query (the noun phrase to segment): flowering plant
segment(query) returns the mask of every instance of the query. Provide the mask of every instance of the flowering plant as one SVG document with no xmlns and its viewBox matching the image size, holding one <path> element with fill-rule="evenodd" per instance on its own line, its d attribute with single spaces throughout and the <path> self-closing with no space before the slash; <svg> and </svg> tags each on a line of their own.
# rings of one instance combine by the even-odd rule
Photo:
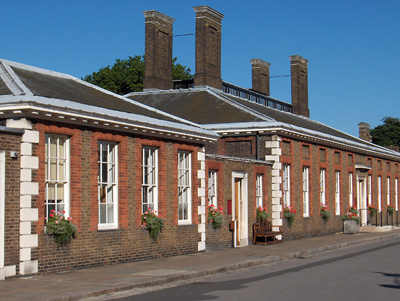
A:
<svg viewBox="0 0 400 301">
<path fill-rule="evenodd" d="M 71 239 L 75 237 L 75 232 L 77 231 L 77 227 L 71 223 L 71 217 L 66 218 L 64 217 L 65 211 L 59 212 L 55 212 L 55 210 L 51 210 L 51 212 L 48 219 L 46 216 L 46 226 L 45 233 L 48 235 L 53 236 L 54 240 L 57 244 L 57 248 L 58 247 L 68 244 L 71 240 Z"/>
<path fill-rule="evenodd" d="M 360 219 L 360 217 L 358 215 L 358 211 L 356 207 L 352 206 L 353 207 L 349 207 L 349 209 L 347 213 L 343 216 L 343 220 L 353 220 L 357 222 L 357 224 L 359 223 Z"/>
<path fill-rule="evenodd" d="M 297 214 L 296 210 L 292 207 L 285 205 L 283 213 L 284 217 L 285 218 L 287 219 L 289 226 L 289 228 L 292 224 L 294 220 L 295 214 Z"/>
<path fill-rule="evenodd" d="M 393 206 L 389 205 L 387 207 L 387 211 L 388 211 L 391 216 L 395 210 L 395 208 Z"/>
<path fill-rule="evenodd" d="M 329 210 L 328 206 L 322 203 L 320 205 L 320 214 L 324 221 L 327 221 L 330 217 L 331 214 Z"/>
<path fill-rule="evenodd" d="M 371 204 L 369 205 L 368 206 L 368 210 L 371 215 L 371 217 L 375 216 L 376 212 L 377 214 L 378 209 L 376 208 Z"/>
<path fill-rule="evenodd" d="M 351 206 L 348 208 L 348 212 L 350 212 L 356 215 L 358 215 L 358 208 L 357 210 L 356 206 Z"/>
<path fill-rule="evenodd" d="M 268 216 L 269 216 L 266 210 L 266 208 L 262 208 L 262 206 L 257 207 L 256 218 L 258 222 L 260 220 L 265 221 Z"/>
<path fill-rule="evenodd" d="M 160 232 L 162 232 L 162 228 L 164 227 L 164 223 L 165 221 L 161 216 L 156 214 L 158 212 L 156 211 L 151 210 L 151 208 L 148 208 L 148 210 L 142 214 L 141 218 L 143 227 L 150 232 L 149 233 L 149 234 L 151 238 L 155 241 L 156 241 Z"/>
<path fill-rule="evenodd" d="M 221 207 L 219 208 L 218 208 L 214 205 L 209 205 L 208 208 L 208 220 L 213 226 L 216 229 L 221 227 L 223 223 L 223 211 Z"/>
</svg>

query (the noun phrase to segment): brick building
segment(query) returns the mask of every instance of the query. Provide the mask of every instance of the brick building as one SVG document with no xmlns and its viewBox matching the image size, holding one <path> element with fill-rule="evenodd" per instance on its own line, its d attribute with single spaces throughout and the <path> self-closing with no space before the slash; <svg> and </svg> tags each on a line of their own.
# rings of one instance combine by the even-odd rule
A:
<svg viewBox="0 0 400 301">
<path fill-rule="evenodd" d="M 363 226 L 372 221 L 366 209 L 369 204 L 375 205 L 381 212 L 377 223 L 388 223 L 387 209 L 389 204 L 398 209 L 399 153 L 373 144 L 368 139 L 368 125 L 360 123 L 360 139 L 331 128 L 309 118 L 307 76 L 308 61 L 299 55 L 290 56 L 292 80 L 292 104 L 269 97 L 269 63 L 259 59 L 251 60 L 253 84 L 250 90 L 224 82 L 221 77 L 221 32 L 223 15 L 208 6 L 195 7 L 196 21 L 196 72 L 193 81 L 171 81 L 173 19 L 156 11 L 145 11 L 146 50 L 145 91 L 121 97 L 70 76 L 0 59 L 0 278 L 65 270 L 199 252 L 212 248 L 245 246 L 250 243 L 258 205 L 266 208 L 274 228 L 283 228 L 285 239 L 339 232 L 342 228 L 342 215 L 354 204 L 360 211 Z M 51 236 L 45 235 L 45 219 L 53 209 L 64 212 L 78 228 L 76 236 L 69 245 L 58 248 Z M 166 220 L 164 228 L 157 241 L 153 241 L 141 224 L 141 215 L 149 206 Z M 214 229 L 208 222 L 207 204 L 223 208 L 222 228 Z M 284 205 L 294 207 L 298 212 L 291 228 L 283 217 Z M 320 203 L 329 205 L 332 215 L 326 223 L 320 216 Z M 236 221 L 233 233 L 228 227 L 231 221 Z"/>
<path fill-rule="evenodd" d="M 196 122 L 220 135 L 218 143 L 206 146 L 206 171 L 211 181 L 215 181 L 216 174 L 218 191 L 217 201 L 226 211 L 235 208 L 236 181 L 238 174 L 249 180 L 241 185 L 245 190 L 239 216 L 232 216 L 233 220 L 239 220 L 240 245 L 246 245 L 251 234 L 251 226 L 254 222 L 256 206 L 262 205 L 268 209 L 273 226 L 284 228 L 285 238 L 298 238 L 342 231 L 342 218 L 350 206 L 356 206 L 360 212 L 362 226 L 368 223 L 388 224 L 396 222 L 397 215 L 389 215 L 387 209 L 390 204 L 398 211 L 399 201 L 399 190 L 398 186 L 400 157 L 398 152 L 371 144 L 368 125 L 360 122 L 360 138 L 349 135 L 310 119 L 308 103 L 308 60 L 298 55 L 290 56 L 292 102 L 288 103 L 270 97 L 269 71 L 271 64 L 261 59 L 251 59 L 252 89 L 246 89 L 220 80 L 221 60 L 221 26 L 223 15 L 209 7 L 194 7 L 196 15 L 196 70 L 193 83 L 175 81 L 174 89 L 165 90 L 147 86 L 144 92 L 131 93 L 125 96 L 168 113 Z M 283 216 L 284 206 L 294 207 L 297 212 L 294 225 L 290 228 Z M 327 222 L 320 217 L 321 202 L 330 208 L 331 217 Z M 369 204 L 381 210 L 377 220 L 372 220 L 368 212 Z M 226 244 L 225 233 L 218 233 L 220 240 L 213 240 L 212 244 Z M 156 40 L 146 39 L 146 49 L 149 44 L 156 48 Z M 146 64 L 152 57 L 146 53 Z"/>
</svg>

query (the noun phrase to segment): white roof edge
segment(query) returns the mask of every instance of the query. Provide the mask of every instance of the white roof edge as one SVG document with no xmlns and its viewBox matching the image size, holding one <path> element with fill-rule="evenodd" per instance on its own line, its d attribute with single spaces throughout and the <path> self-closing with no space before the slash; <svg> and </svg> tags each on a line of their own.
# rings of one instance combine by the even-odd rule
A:
<svg viewBox="0 0 400 301">
<path fill-rule="evenodd" d="M 0 110 L 11 110 L 28 108 L 31 109 L 36 109 L 44 111 L 57 111 L 64 114 L 68 114 L 72 115 L 76 114 L 96 119 L 107 119 L 114 122 L 122 122 L 122 120 L 143 125 L 147 124 L 150 127 L 154 127 L 168 129 L 173 132 L 179 133 L 186 132 L 209 137 L 218 138 L 219 136 L 216 132 L 200 127 L 196 127 L 189 125 L 162 120 L 137 114 L 123 112 L 102 108 L 96 107 L 96 110 L 93 110 L 93 106 L 91 106 L 70 101 L 40 97 L 13 96 L 11 97 L 0 97 Z M 13 97 L 13 102 L 9 101 Z"/>
<path fill-rule="evenodd" d="M 359 142 L 351 141 L 351 140 L 335 136 L 312 130 L 310 130 L 300 127 L 280 122 L 245 122 L 241 123 L 233 123 L 215 124 L 211 124 L 203 125 L 206 129 L 213 130 L 217 132 L 234 132 L 250 130 L 254 131 L 273 130 L 285 130 L 304 135 L 313 136 L 322 139 L 328 140 L 337 143 L 343 144 L 362 149 L 383 153 L 400 158 L 400 153 L 372 143 L 363 140 L 355 137 L 353 137 L 361 141 Z"/>
</svg>

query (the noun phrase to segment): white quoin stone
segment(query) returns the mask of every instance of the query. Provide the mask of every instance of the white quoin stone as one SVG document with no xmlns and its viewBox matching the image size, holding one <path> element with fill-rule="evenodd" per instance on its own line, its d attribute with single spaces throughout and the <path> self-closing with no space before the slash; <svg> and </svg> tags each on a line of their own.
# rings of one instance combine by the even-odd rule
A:
<svg viewBox="0 0 400 301">
<path fill-rule="evenodd" d="M 279 197 L 273 197 L 271 201 L 272 204 L 275 205 L 279 205 L 281 202 L 281 198 Z"/>
<path fill-rule="evenodd" d="M 265 144 L 265 148 L 279 148 L 279 141 L 266 141 Z"/>
<path fill-rule="evenodd" d="M 32 143 L 39 143 L 39 133 L 38 131 L 26 130 L 22 137 L 21 141 L 23 142 Z"/>
<path fill-rule="evenodd" d="M 198 152 L 198 160 L 201 161 L 205 161 L 205 153 L 203 152 Z"/>
<path fill-rule="evenodd" d="M 205 179 L 205 170 L 198 170 L 198 179 Z"/>
<path fill-rule="evenodd" d="M 198 214 L 200 215 L 204 215 L 206 213 L 206 209 L 205 206 L 198 206 Z"/>
<path fill-rule="evenodd" d="M 271 175 L 272 177 L 276 177 L 280 176 L 280 170 L 278 169 L 274 169 L 271 171 Z"/>
<path fill-rule="evenodd" d="M 20 222 L 20 234 L 31 234 L 31 222 Z"/>
<path fill-rule="evenodd" d="M 198 224 L 198 233 L 205 233 L 206 231 L 206 229 L 205 224 Z"/>
<path fill-rule="evenodd" d="M 20 178 L 21 182 L 31 182 L 32 180 L 32 170 L 30 169 L 21 169 L 21 171 Z"/>
<path fill-rule="evenodd" d="M 280 177 L 272 177 L 272 183 L 275 184 L 281 184 L 282 182 L 282 178 Z"/>
<path fill-rule="evenodd" d="M 280 191 L 272 191 L 272 197 L 275 198 L 281 198 L 282 196 L 282 192 Z"/>
<path fill-rule="evenodd" d="M 282 210 L 282 205 L 278 204 L 274 204 L 276 205 L 272 205 L 272 211 L 275 212 L 281 212 Z"/>
<path fill-rule="evenodd" d="M 28 248 L 37 247 L 38 245 L 38 235 L 36 234 L 31 234 L 27 235 L 21 235 L 20 238 L 20 247 L 23 248 Z"/>
<path fill-rule="evenodd" d="M 38 169 L 39 165 L 39 162 L 38 157 L 32 156 L 21 156 L 21 168 L 26 169 Z"/>
<path fill-rule="evenodd" d="M 20 200 L 20 207 L 23 208 L 30 208 L 31 206 L 31 195 L 21 195 Z"/>
<path fill-rule="evenodd" d="M 280 219 L 280 212 L 272 212 L 272 219 Z"/>
<path fill-rule="evenodd" d="M 20 263 L 20 274 L 22 275 L 37 274 L 38 272 L 38 262 L 36 259 L 35 261 L 31 261 L 23 262 Z"/>
<path fill-rule="evenodd" d="M 36 208 L 21 208 L 20 213 L 20 220 L 21 222 L 38 221 L 38 209 Z"/>
<path fill-rule="evenodd" d="M 32 144 L 30 143 L 21 143 L 21 156 L 31 156 L 32 154 Z"/>
<path fill-rule="evenodd" d="M 31 259 L 31 248 L 22 248 L 24 249 L 20 249 L 20 260 L 23 261 L 30 261 Z"/>
<path fill-rule="evenodd" d="M 279 156 L 275 155 L 266 155 L 265 158 L 266 161 L 270 161 L 279 162 Z"/>
<path fill-rule="evenodd" d="M 280 186 L 280 184 L 278 183 L 274 184 L 272 184 L 272 191 L 276 191 L 279 190 Z"/>
<path fill-rule="evenodd" d="M 278 155 L 280 156 L 282 152 L 283 151 L 279 148 L 275 148 L 271 149 L 271 155 Z"/>
<path fill-rule="evenodd" d="M 21 182 L 20 187 L 20 191 L 21 195 L 37 195 L 39 190 L 38 187 L 39 189 L 38 183 L 34 182 Z"/>
<path fill-rule="evenodd" d="M 202 242 L 198 242 L 198 251 L 202 251 L 206 250 L 206 245 L 204 241 L 200 241 Z"/>
<path fill-rule="evenodd" d="M 200 187 L 199 189 L 198 187 L 198 196 L 201 197 L 205 197 L 205 188 L 204 187 Z"/>
<path fill-rule="evenodd" d="M 279 169 L 279 171 L 282 167 L 282 164 L 280 163 L 274 163 L 272 167 L 274 169 Z"/>
<path fill-rule="evenodd" d="M 30 121 L 25 118 L 21 118 L 19 119 L 10 119 L 6 120 L 6 126 L 9 127 L 22 129 L 26 129 L 30 130 L 32 129 L 32 125 L 31 121 Z"/>
</svg>

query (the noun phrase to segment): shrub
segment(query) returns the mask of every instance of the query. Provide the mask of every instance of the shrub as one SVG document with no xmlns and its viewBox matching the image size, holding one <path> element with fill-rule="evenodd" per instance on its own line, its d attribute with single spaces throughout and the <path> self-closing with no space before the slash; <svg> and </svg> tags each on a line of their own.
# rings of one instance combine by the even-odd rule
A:
<svg viewBox="0 0 400 301">
<path fill-rule="evenodd" d="M 75 237 L 75 232 L 77 231 L 77 227 L 71 223 L 71 217 L 66 218 L 64 217 L 65 211 L 60 212 L 56 212 L 52 209 L 48 219 L 46 216 L 47 223 L 46 221 L 46 226 L 45 233 L 48 235 L 53 236 L 54 240 L 57 244 L 57 248 L 63 246 L 69 243 L 71 239 Z"/>
</svg>

